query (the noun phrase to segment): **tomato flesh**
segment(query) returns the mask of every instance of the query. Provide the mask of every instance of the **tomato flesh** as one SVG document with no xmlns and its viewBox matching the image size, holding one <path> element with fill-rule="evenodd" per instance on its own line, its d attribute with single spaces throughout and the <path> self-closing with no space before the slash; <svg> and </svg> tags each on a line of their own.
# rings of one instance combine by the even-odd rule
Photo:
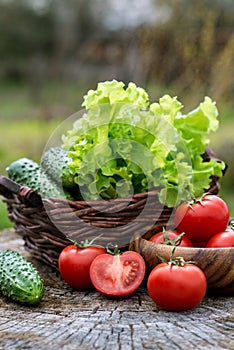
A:
<svg viewBox="0 0 234 350">
<path fill-rule="evenodd" d="M 149 275 L 147 283 L 147 289 L 150 296 L 155 303 L 160 307 L 166 310 L 173 311 L 179 311 L 191 309 L 200 303 L 204 297 L 206 292 L 207 284 L 206 278 L 202 270 L 192 264 L 188 263 L 183 266 L 171 265 L 167 263 L 161 263 L 153 269 Z"/>
<path fill-rule="evenodd" d="M 80 248 L 74 245 L 70 245 L 65 247 L 60 254 L 58 262 L 59 270 L 62 277 L 68 284 L 74 288 L 79 289 L 88 289 L 93 287 L 90 277 L 89 270 L 90 270 L 90 266 L 92 262 L 97 256 L 106 252 L 104 248 L 100 246 L 91 246 L 84 248 Z"/>
<path fill-rule="evenodd" d="M 90 269 L 90 274 L 91 280 L 95 288 L 101 293 L 107 296 L 126 296 L 131 294 L 138 289 L 143 280 L 145 273 L 145 269 L 146 269 L 144 260 L 141 255 L 135 252 L 131 251 L 127 251 L 119 255 L 102 254 L 95 258 L 92 263 Z"/>
<path fill-rule="evenodd" d="M 199 241 L 201 242 L 205 241 L 206 243 L 213 235 L 226 229 L 230 216 L 228 206 L 222 199 L 215 195 L 205 195 L 200 202 L 198 201 L 192 204 L 183 203 L 176 209 L 174 217 L 176 228 L 179 232 L 185 232 L 186 237 L 187 237 L 193 242 Z"/>
</svg>

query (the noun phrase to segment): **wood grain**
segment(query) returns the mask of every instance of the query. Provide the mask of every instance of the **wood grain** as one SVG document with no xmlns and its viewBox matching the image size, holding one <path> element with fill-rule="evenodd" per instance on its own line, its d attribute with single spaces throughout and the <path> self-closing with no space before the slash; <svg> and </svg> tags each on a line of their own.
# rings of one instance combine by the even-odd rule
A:
<svg viewBox="0 0 234 350">
<path fill-rule="evenodd" d="M 185 261 L 191 261 L 201 268 L 206 275 L 209 293 L 215 295 L 234 295 L 234 248 L 198 248 L 176 247 L 174 254 L 174 257 L 183 257 Z M 139 252 L 143 257 L 146 263 L 148 272 L 152 270 L 155 266 L 161 262 L 159 256 L 169 261 L 170 257 L 172 253 L 173 247 L 168 245 L 156 244 L 145 239 L 136 234 L 134 239 L 130 244 L 130 249 Z"/>
<path fill-rule="evenodd" d="M 39 306 L 33 307 L 22 306 L 0 298 L 0 349 L 15 350 L 27 349 L 49 350 L 60 349 L 71 350 L 75 349 L 84 350 L 102 349 L 107 350 L 135 350 L 150 349 L 169 350 L 179 349 L 229 350 L 234 349 L 234 297 L 207 297 L 194 309 L 183 312 L 169 312 L 162 310 L 153 303 L 146 292 L 144 285 L 131 297 L 118 299 L 107 298 L 94 291 L 81 292 L 73 290 L 62 281 L 58 273 L 45 265 L 31 258 L 30 254 L 24 250 L 23 240 L 16 235 L 13 230 L 0 231 L 0 239 L 1 249 L 15 249 L 21 253 L 37 267 L 44 280 L 46 288 L 45 296 Z"/>
</svg>

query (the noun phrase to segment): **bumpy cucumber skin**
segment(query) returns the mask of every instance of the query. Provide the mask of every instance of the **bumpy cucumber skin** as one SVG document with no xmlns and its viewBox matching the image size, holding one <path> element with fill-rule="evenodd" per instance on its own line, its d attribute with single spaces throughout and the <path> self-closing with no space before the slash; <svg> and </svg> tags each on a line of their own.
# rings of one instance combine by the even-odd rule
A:
<svg viewBox="0 0 234 350">
<path fill-rule="evenodd" d="M 0 252 L 0 290 L 3 296 L 11 300 L 19 303 L 31 305 L 35 305 L 40 302 L 44 294 L 44 283 L 37 270 L 32 263 L 28 262 L 24 257 L 17 252 L 13 250 L 5 250 Z"/>
<path fill-rule="evenodd" d="M 58 146 L 59 147 L 53 147 L 44 153 L 41 159 L 41 165 L 42 171 L 46 172 L 54 181 L 59 182 L 63 185 L 62 186 L 70 188 L 74 186 L 75 185 L 74 178 L 70 173 L 67 165 L 71 160 L 68 155 L 68 151 L 63 148 Z"/>
<path fill-rule="evenodd" d="M 23 186 L 27 186 L 31 188 L 36 192 L 39 193 L 40 191 L 40 168 L 38 164 L 32 160 L 27 158 L 21 158 L 17 160 L 13 162 L 12 162 L 6 170 L 9 177 L 9 178 Z"/>
<path fill-rule="evenodd" d="M 39 191 L 40 195 L 44 198 L 52 197 L 59 198 L 71 199 L 72 200 L 73 198 L 70 193 L 66 190 L 60 187 L 50 178 L 49 178 L 47 174 L 41 171 L 40 170 L 39 178 L 39 182 L 40 186 Z"/>
<path fill-rule="evenodd" d="M 26 158 L 20 158 L 9 165 L 9 166 L 6 170 L 9 178 L 23 186 L 27 186 L 33 190 L 44 198 L 53 197 L 58 198 L 73 199 L 73 198 L 68 191 L 62 188 L 42 170 L 38 164 L 30 159 Z"/>
</svg>

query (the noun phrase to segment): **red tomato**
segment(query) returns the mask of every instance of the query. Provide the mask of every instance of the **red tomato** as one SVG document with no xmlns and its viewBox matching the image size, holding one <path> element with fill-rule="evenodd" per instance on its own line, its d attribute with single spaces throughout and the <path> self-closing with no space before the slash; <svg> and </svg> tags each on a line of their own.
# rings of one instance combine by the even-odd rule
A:
<svg viewBox="0 0 234 350">
<path fill-rule="evenodd" d="M 208 242 L 206 246 L 208 248 L 219 248 L 230 247 L 234 247 L 234 230 L 231 228 L 227 228 L 225 231 L 218 233 L 211 238 Z"/>
<path fill-rule="evenodd" d="M 172 245 L 170 242 L 171 240 L 175 240 L 180 234 L 181 233 L 172 230 L 168 230 L 165 232 L 161 232 L 157 233 L 150 238 L 149 241 L 154 242 L 158 244 L 162 243 Z M 181 237 L 181 241 L 179 245 L 179 246 L 184 247 L 192 247 L 194 246 L 190 240 L 186 237 L 184 235 Z M 177 245 L 179 243 L 180 239 L 179 238 L 178 243 L 174 243 Z M 168 239 L 166 238 L 167 235 Z M 166 242 L 169 241 L 168 243 Z M 166 232 L 166 236 L 165 235 Z"/>
<path fill-rule="evenodd" d="M 108 254 L 108 253 L 100 255 L 94 259 L 91 265 L 90 270 L 90 274 L 91 280 L 95 288 L 101 293 L 107 296 L 126 296 L 131 294 L 138 289 L 144 278 L 146 269 L 144 260 L 140 254 L 136 252 L 132 251 L 127 251 L 123 253 L 115 255 Z"/>
<path fill-rule="evenodd" d="M 193 243 L 194 248 L 195 247 L 204 248 L 206 247 L 207 241 L 196 241 L 194 242 Z"/>
<path fill-rule="evenodd" d="M 206 278 L 202 270 L 193 264 L 188 263 L 182 266 L 165 263 L 159 263 L 151 272 L 148 277 L 147 286 L 148 292 L 153 301 L 160 307 L 166 310 L 173 311 L 179 311 L 191 309 L 200 303 L 204 297 L 206 292 L 207 284 Z"/>
<path fill-rule="evenodd" d="M 80 248 L 75 245 L 70 245 L 65 247 L 60 254 L 58 261 L 59 270 L 62 277 L 69 285 L 77 289 L 88 289 L 92 287 L 92 284 L 89 273 L 90 266 L 92 262 L 97 256 L 106 252 L 104 248 L 100 246 L 89 246 L 84 248 Z"/>
<path fill-rule="evenodd" d="M 185 232 L 186 236 L 193 242 L 200 241 L 208 241 L 213 235 L 226 229 L 230 216 L 228 207 L 226 203 L 219 197 L 215 195 L 205 195 L 205 196 L 193 203 L 183 203 L 177 208 L 175 212 L 174 219 L 176 227 L 179 232 Z"/>
</svg>

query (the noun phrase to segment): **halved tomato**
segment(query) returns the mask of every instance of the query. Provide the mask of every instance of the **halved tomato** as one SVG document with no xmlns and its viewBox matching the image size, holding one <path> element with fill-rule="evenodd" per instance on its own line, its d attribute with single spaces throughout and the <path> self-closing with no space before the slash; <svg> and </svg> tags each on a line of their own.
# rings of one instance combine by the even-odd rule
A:
<svg viewBox="0 0 234 350">
<path fill-rule="evenodd" d="M 132 251 L 126 251 L 121 254 L 119 253 L 113 255 L 108 253 L 97 256 L 93 261 L 90 267 L 90 277 L 93 284 L 96 289 L 101 293 L 107 296 L 126 296 L 131 294 L 138 289 L 144 278 L 146 268 L 144 260 L 140 254 L 136 252 Z"/>
</svg>

